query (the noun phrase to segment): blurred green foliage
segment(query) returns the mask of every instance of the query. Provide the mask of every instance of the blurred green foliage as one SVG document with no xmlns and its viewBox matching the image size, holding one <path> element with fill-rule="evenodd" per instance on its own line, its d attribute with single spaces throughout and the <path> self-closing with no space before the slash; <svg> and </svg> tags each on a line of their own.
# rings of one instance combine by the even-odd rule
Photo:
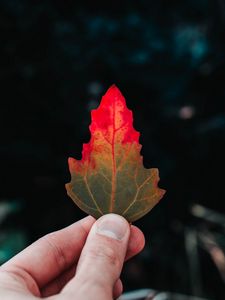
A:
<svg viewBox="0 0 225 300">
<path fill-rule="evenodd" d="M 27 244 L 27 238 L 25 232 L 21 229 L 15 229 L 13 225 L 11 230 L 9 226 L 5 227 L 4 223 L 12 214 L 16 213 L 21 209 L 21 205 L 19 201 L 13 201 L 7 200 L 9 201 L 3 200 L 5 201 L 0 202 L 0 265 L 8 260 L 13 256 L 22 250 Z"/>
</svg>

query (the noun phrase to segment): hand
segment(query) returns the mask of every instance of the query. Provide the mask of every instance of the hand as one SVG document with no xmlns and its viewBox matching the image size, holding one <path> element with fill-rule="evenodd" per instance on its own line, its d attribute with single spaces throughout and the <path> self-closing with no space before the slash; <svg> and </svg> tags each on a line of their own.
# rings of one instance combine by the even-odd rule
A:
<svg viewBox="0 0 225 300">
<path fill-rule="evenodd" d="M 122 292 L 122 284 L 119 278 L 124 261 L 140 252 L 144 246 L 144 237 L 141 231 L 136 227 L 132 225 L 130 226 L 124 218 L 114 214 L 109 214 L 102 217 L 96 221 L 93 217 L 87 217 L 75 223 L 64 229 L 49 234 L 41 238 L 0 267 L 0 290 L 1 300 L 33 300 L 46 297 L 50 300 L 110 300 L 118 297 Z"/>
</svg>

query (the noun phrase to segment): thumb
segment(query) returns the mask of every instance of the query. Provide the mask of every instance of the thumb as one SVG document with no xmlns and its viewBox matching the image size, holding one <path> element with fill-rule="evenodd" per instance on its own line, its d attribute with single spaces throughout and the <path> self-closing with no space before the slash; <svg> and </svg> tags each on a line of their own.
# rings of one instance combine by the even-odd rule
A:
<svg viewBox="0 0 225 300">
<path fill-rule="evenodd" d="M 127 221 L 121 216 L 114 214 L 109 214 L 103 216 L 95 222 L 89 234 L 85 245 L 83 249 L 78 263 L 76 275 L 67 285 L 62 292 L 63 293 L 75 294 L 77 298 L 75 299 L 103 299 L 105 300 L 112 299 L 113 292 L 113 288 L 117 280 L 119 279 L 127 249 L 128 242 L 130 234 L 130 227 Z"/>
</svg>

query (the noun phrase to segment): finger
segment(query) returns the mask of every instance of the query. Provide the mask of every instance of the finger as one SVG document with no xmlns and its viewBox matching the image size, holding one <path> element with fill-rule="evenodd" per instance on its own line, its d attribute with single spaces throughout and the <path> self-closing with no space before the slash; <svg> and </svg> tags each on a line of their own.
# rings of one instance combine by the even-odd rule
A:
<svg viewBox="0 0 225 300">
<path fill-rule="evenodd" d="M 113 293 L 113 297 L 114 299 L 118 299 L 122 293 L 123 291 L 123 285 L 121 279 L 118 279 L 115 284 L 114 286 Z"/>
<path fill-rule="evenodd" d="M 41 293 L 42 297 L 47 297 L 58 294 L 67 283 L 74 277 L 76 270 L 77 264 L 75 264 L 67 270 L 65 271 L 52 281 L 47 284 L 41 291 Z"/>
<path fill-rule="evenodd" d="M 74 277 L 76 270 L 76 264 L 69 269 L 67 270 L 61 275 L 51 282 L 45 287 L 41 290 L 41 296 L 43 297 L 47 297 L 52 296 L 58 294 L 67 283 Z M 118 279 L 115 284 L 113 290 L 113 295 L 114 299 L 116 299 L 121 295 L 123 290 L 123 286 L 121 280 L 122 279 Z"/>
<path fill-rule="evenodd" d="M 95 218 L 89 216 L 61 230 L 48 234 L 37 241 L 3 265 L 2 268 L 11 272 L 17 273 L 21 270 L 30 276 L 30 278 L 34 279 L 40 288 L 41 288 L 56 277 L 74 263 L 78 261 L 80 254 L 85 242 L 90 229 L 95 221 Z"/>
<path fill-rule="evenodd" d="M 130 237 L 128 245 L 128 247 L 125 260 L 127 260 L 131 258 L 140 252 L 144 247 L 145 243 L 145 239 L 144 235 L 141 230 L 137 227 L 133 225 L 131 225 L 130 230 Z"/>
<path fill-rule="evenodd" d="M 62 289 L 74 276 L 76 269 L 76 264 L 69 268 L 71 269 L 65 271 L 64 273 L 59 275 L 59 276 L 49 283 L 43 288 L 41 292 L 42 296 L 46 296 L 45 297 L 53 295 L 58 294 Z M 126 256 L 126 260 L 130 259 L 132 257 L 138 253 L 143 249 L 145 241 L 144 236 L 140 229 L 139 229 L 135 226 L 132 225 L 130 228 L 131 232 L 130 234 L 130 238 L 128 243 L 128 247 Z M 120 294 L 121 293 L 120 288 L 122 285 L 122 283 L 116 283 L 114 289 L 115 298 L 118 298 Z"/>
<path fill-rule="evenodd" d="M 66 296 L 76 293 L 77 299 L 83 299 L 85 294 L 89 300 L 96 299 L 96 292 L 99 296 L 99 300 L 102 299 L 112 298 L 113 290 L 116 281 L 119 279 L 126 252 L 130 234 L 130 227 L 127 221 L 121 216 L 114 214 L 109 214 L 103 216 L 93 225 L 81 254 L 78 265 L 76 275 L 65 287 L 61 292 Z"/>
</svg>

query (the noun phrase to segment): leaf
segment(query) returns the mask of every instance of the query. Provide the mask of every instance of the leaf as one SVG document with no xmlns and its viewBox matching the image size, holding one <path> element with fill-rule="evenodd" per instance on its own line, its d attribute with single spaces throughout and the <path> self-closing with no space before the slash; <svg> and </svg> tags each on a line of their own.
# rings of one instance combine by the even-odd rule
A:
<svg viewBox="0 0 225 300">
<path fill-rule="evenodd" d="M 78 206 L 87 213 L 97 218 L 104 214 L 112 212 L 124 216 L 130 223 L 140 218 L 151 210 L 163 196 L 165 192 L 157 186 L 159 179 L 157 168 L 147 169 L 143 167 L 143 160 L 140 154 L 139 133 L 132 126 L 133 120 L 132 111 L 127 109 L 125 100 L 119 89 L 113 84 L 104 95 L 98 108 L 91 111 L 92 122 L 90 126 L 91 138 L 89 143 L 83 145 L 82 158 L 80 161 L 69 157 L 69 167 L 71 175 L 71 182 L 66 185 L 67 193 Z"/>
</svg>

